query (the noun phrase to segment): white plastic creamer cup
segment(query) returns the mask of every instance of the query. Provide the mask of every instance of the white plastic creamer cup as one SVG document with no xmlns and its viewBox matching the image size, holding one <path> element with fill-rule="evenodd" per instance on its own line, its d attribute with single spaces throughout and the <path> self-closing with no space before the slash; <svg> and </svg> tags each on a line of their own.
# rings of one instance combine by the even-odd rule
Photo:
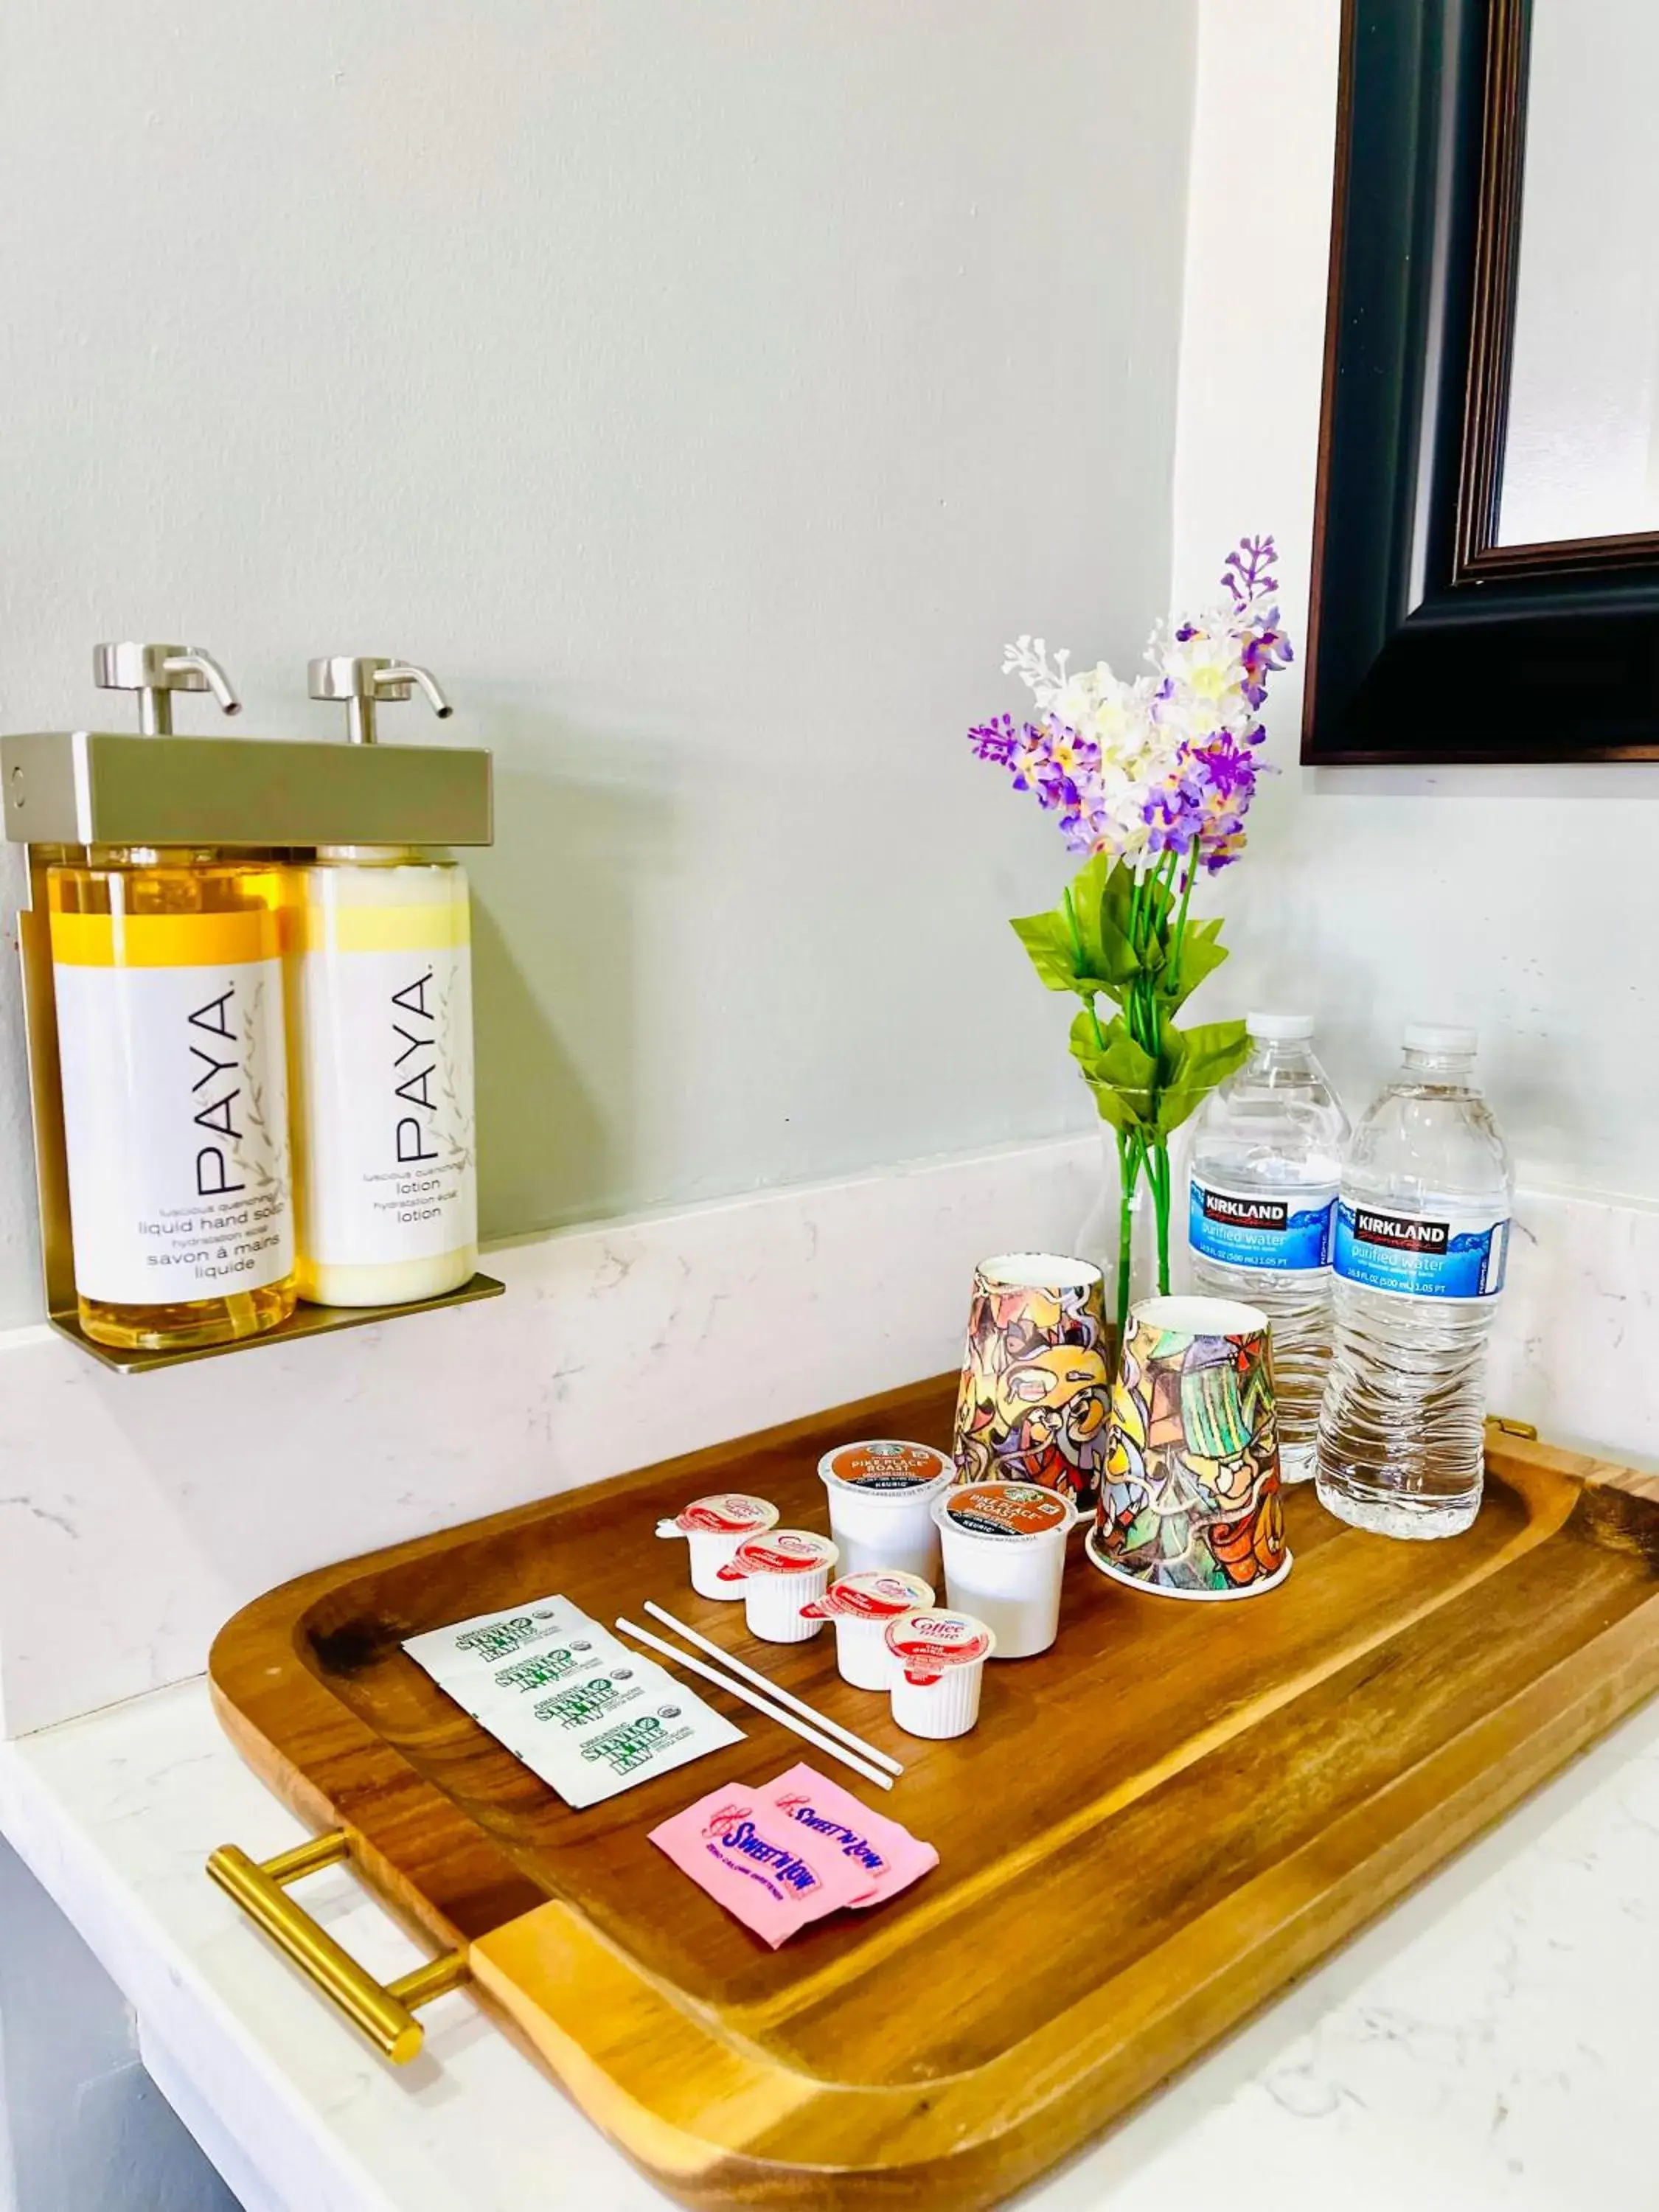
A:
<svg viewBox="0 0 1659 2212">
<path fill-rule="evenodd" d="M 676 1517 L 658 1522 L 655 1534 L 660 1538 L 685 1538 L 689 1546 L 690 1581 L 698 1595 L 724 1601 L 737 1601 L 744 1595 L 741 1583 L 723 1578 L 720 1573 L 747 1536 L 773 1528 L 780 1516 L 777 1507 L 768 1501 L 743 1493 L 725 1493 L 700 1498 L 685 1507 Z"/>
<path fill-rule="evenodd" d="M 862 1571 L 837 1579 L 822 1595 L 802 1607 L 806 1618 L 831 1618 L 835 1622 L 838 1672 L 852 1686 L 884 1692 L 890 1687 L 894 1663 L 885 1641 L 888 1622 L 908 1612 L 933 1607 L 934 1589 L 921 1577 L 896 1571 Z"/>
<path fill-rule="evenodd" d="M 887 1623 L 884 1633 L 893 1668 L 890 1686 L 891 1713 L 896 1724 L 915 1736 L 939 1740 L 966 1735 L 975 1725 L 979 1712 L 984 1663 L 997 1650 L 997 1638 L 987 1623 L 959 1611 L 929 1607 L 908 1613 Z"/>
<path fill-rule="evenodd" d="M 823 1625 L 820 1617 L 803 1617 L 802 1607 L 823 1595 L 839 1554 L 835 1544 L 815 1532 L 794 1529 L 775 1529 L 744 1539 L 720 1573 L 720 1578 L 739 1588 L 744 1598 L 746 1625 L 751 1635 L 771 1643 L 808 1641 Z"/>
<path fill-rule="evenodd" d="M 940 1571 L 940 1544 L 931 1511 L 934 1498 L 955 1477 L 954 1463 L 944 1454 L 923 1444 L 882 1438 L 846 1443 L 823 1455 L 817 1468 L 827 1492 L 831 1528 L 848 1574 L 884 1568 L 937 1583 Z"/>
<path fill-rule="evenodd" d="M 942 1537 L 945 1581 L 949 1603 L 987 1624 L 994 1634 L 996 1656 L 1011 1660 L 1046 1650 L 1055 1640 L 1068 1533 L 1079 1516 L 1069 1496 L 1032 1483 L 988 1480 L 944 1492 L 933 1508 Z"/>
</svg>

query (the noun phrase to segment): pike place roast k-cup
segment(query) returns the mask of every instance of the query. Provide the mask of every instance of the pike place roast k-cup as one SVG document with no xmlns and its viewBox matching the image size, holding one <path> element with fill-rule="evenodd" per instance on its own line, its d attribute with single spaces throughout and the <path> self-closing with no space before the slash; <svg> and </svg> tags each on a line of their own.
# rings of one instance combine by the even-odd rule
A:
<svg viewBox="0 0 1659 2212">
<path fill-rule="evenodd" d="M 942 1493 L 933 1508 L 942 1537 L 945 1579 L 949 1603 L 985 1622 L 994 1632 L 996 1655 L 1005 1659 L 1032 1656 L 1048 1649 L 1055 1641 L 1068 1532 L 1079 1516 L 1068 1495 L 1036 1484 L 1014 1481 L 989 1481 L 957 1486 Z"/>
<path fill-rule="evenodd" d="M 944 1454 L 923 1444 L 894 1439 L 876 1439 L 843 1444 L 822 1456 L 817 1469 L 826 1490 L 832 1532 L 846 1572 L 886 1568 L 937 1581 L 940 1570 L 939 1537 L 932 1516 L 933 1500 L 954 1478 L 953 1462 Z"/>
</svg>

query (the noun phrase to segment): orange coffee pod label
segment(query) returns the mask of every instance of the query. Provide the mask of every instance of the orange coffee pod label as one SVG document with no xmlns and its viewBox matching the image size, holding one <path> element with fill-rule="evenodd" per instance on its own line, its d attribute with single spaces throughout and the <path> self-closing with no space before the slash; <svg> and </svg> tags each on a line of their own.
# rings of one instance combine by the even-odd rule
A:
<svg viewBox="0 0 1659 2212">
<path fill-rule="evenodd" d="M 911 1490 L 933 1484 L 951 1470 L 951 1463 L 942 1453 L 921 1444 L 896 1440 L 872 1440 L 847 1444 L 825 1455 L 819 1467 L 820 1475 L 865 1489 L 888 1492 Z"/>
<path fill-rule="evenodd" d="M 943 1506 L 955 1526 L 976 1534 L 1008 1539 L 1041 1535 L 1065 1525 L 1072 1518 L 1067 1501 L 1056 1492 L 1035 1484 L 992 1482 L 965 1486 L 947 1493 Z"/>
</svg>

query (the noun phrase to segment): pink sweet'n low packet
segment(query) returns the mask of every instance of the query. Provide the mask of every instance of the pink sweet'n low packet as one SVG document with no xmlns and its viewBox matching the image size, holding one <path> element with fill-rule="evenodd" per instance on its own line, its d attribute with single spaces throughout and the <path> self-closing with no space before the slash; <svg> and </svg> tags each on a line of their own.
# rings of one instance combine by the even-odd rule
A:
<svg viewBox="0 0 1659 2212">
<path fill-rule="evenodd" d="M 842 1907 L 867 1908 L 897 1893 L 939 1863 L 936 1850 L 802 1763 L 759 1788 L 730 1787 L 713 1791 L 651 1832 L 650 1840 L 721 1905 L 775 1948 L 807 1923 Z"/>
</svg>

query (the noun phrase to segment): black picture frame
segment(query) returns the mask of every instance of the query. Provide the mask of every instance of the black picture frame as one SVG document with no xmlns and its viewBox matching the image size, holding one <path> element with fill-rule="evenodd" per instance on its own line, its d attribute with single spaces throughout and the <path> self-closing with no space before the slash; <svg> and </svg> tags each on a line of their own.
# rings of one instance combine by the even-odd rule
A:
<svg viewBox="0 0 1659 2212">
<path fill-rule="evenodd" d="M 1495 543 L 1506 409 L 1522 167 L 1531 0 L 1345 0 L 1333 233 L 1302 759 L 1310 765 L 1659 758 L 1659 536 L 1628 536 L 1506 548 Z"/>
</svg>

